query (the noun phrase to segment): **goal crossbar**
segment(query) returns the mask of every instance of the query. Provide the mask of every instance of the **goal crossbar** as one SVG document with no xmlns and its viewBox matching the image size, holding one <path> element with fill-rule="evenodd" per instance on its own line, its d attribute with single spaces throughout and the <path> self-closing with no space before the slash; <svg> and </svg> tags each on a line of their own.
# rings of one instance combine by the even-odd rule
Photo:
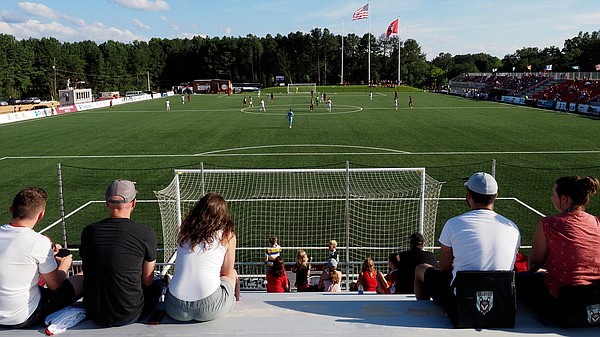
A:
<svg viewBox="0 0 600 337">
<path fill-rule="evenodd" d="M 295 93 L 300 93 L 304 94 L 308 93 L 309 95 L 312 91 L 312 93 L 316 93 L 316 83 L 289 83 L 287 86 L 287 92 L 288 94 Z"/>
</svg>

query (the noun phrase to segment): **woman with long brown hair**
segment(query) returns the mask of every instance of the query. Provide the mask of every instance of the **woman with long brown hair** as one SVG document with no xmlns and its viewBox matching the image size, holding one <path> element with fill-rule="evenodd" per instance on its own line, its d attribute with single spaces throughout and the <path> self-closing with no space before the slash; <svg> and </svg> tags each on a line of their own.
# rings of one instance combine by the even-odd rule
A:
<svg viewBox="0 0 600 337">
<path fill-rule="evenodd" d="M 214 319 L 230 311 L 234 306 L 235 301 L 239 299 L 239 284 L 236 270 L 234 268 L 236 241 L 235 226 L 230 217 L 227 203 L 223 197 L 216 193 L 208 193 L 197 202 L 183 221 L 180 228 L 177 241 L 177 257 L 174 274 L 165 298 L 165 309 L 168 315 L 179 321 L 206 321 Z"/>
</svg>

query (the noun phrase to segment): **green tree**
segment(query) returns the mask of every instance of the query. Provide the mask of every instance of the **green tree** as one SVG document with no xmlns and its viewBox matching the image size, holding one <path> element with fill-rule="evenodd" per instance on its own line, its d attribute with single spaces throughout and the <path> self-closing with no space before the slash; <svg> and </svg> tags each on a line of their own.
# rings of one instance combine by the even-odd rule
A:
<svg viewBox="0 0 600 337">
<path fill-rule="evenodd" d="M 426 61 L 424 52 L 423 54 L 416 40 L 412 39 L 407 39 L 404 43 L 404 48 L 402 48 L 401 62 L 403 66 L 401 70 L 402 72 L 402 78 L 404 82 L 411 86 L 420 86 L 424 84 L 428 74 L 428 69 L 429 67 Z"/>
</svg>

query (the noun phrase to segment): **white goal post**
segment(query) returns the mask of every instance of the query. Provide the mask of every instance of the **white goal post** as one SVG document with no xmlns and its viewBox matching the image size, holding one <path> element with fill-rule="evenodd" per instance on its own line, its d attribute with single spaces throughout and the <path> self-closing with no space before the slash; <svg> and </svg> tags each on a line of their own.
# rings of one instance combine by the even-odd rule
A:
<svg viewBox="0 0 600 337">
<path fill-rule="evenodd" d="M 159 203 L 162 222 L 165 262 L 173 262 L 176 249 L 176 237 L 181 220 L 205 193 L 217 192 L 227 200 L 237 233 L 236 267 L 240 275 L 264 274 L 264 251 L 270 236 L 275 235 L 284 249 L 282 256 L 286 262 L 293 263 L 298 249 L 304 249 L 315 262 L 324 262 L 328 255 L 327 245 L 330 239 L 337 239 L 339 257 L 343 272 L 348 275 L 350 266 L 369 257 L 376 261 L 385 261 L 390 253 L 408 249 L 410 234 L 417 231 L 424 235 L 428 247 L 433 246 L 438 199 L 442 183 L 427 175 L 424 168 L 351 168 L 344 169 L 256 169 L 216 170 L 210 169 L 188 170 L 176 170 L 174 179 L 165 189 L 155 192 Z"/>
<path fill-rule="evenodd" d="M 316 83 L 291 83 L 287 85 L 287 93 L 290 94 L 300 93 L 301 94 L 310 94 L 311 92 L 316 93 Z"/>
</svg>

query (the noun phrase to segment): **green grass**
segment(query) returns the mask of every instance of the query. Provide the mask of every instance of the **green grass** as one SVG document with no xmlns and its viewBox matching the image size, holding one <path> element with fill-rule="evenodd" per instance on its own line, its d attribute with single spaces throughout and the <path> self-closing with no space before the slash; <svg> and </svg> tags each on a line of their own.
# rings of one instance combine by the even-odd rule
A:
<svg viewBox="0 0 600 337">
<path fill-rule="evenodd" d="M 491 171 L 492 159 L 497 161 L 496 171 L 501 197 L 514 197 L 545 214 L 553 213 L 550 197 L 550 189 L 554 180 L 561 175 L 600 175 L 599 120 L 549 111 L 420 92 L 400 92 L 399 111 L 392 110 L 393 91 L 378 89 L 371 102 L 364 87 L 353 93 L 350 88 L 324 88 L 333 102 L 333 113 L 325 113 L 325 104 L 318 105 L 316 113 L 309 112 L 309 95 L 276 93 L 274 102 L 267 102 L 267 114 L 258 113 L 259 100 L 254 93 L 254 113 L 240 112 L 243 94 L 228 96 L 193 96 L 191 104 L 181 105 L 179 97 L 171 97 L 171 112 L 164 110 L 164 99 L 121 105 L 112 110 L 103 109 L 0 126 L 4 144 L 0 151 L 0 205 L 4 205 L 0 214 L 4 222 L 9 220 L 8 206 L 16 192 L 26 186 L 38 185 L 50 192 L 46 216 L 39 228 L 43 228 L 60 218 L 56 164 L 62 163 L 67 214 L 89 201 L 102 199 L 105 188 L 112 179 L 122 177 L 137 181 L 141 199 L 155 199 L 153 191 L 161 189 L 171 181 L 174 168 L 198 168 L 202 161 L 205 168 L 344 168 L 347 159 L 352 167 L 426 167 L 429 175 L 443 182 L 442 197 L 464 197 L 463 179 L 478 170 Z M 528 245 L 539 216 L 514 201 L 498 201 L 496 210 L 517 222 L 521 230 L 524 244 Z M 82 226 L 107 215 L 103 204 L 92 204 L 67 220 L 69 242 L 77 244 Z M 438 233 L 446 219 L 467 210 L 464 201 L 441 201 L 436 226 Z M 158 209 L 155 203 L 138 205 L 134 218 L 160 229 Z M 287 127 L 286 112 L 291 107 L 295 113 L 293 129 Z M 55 241 L 63 241 L 58 226 L 47 232 Z M 588 210 L 597 214 L 600 204 L 597 196 Z M 408 94 L 414 97 L 414 109 L 407 108 Z"/>
</svg>

